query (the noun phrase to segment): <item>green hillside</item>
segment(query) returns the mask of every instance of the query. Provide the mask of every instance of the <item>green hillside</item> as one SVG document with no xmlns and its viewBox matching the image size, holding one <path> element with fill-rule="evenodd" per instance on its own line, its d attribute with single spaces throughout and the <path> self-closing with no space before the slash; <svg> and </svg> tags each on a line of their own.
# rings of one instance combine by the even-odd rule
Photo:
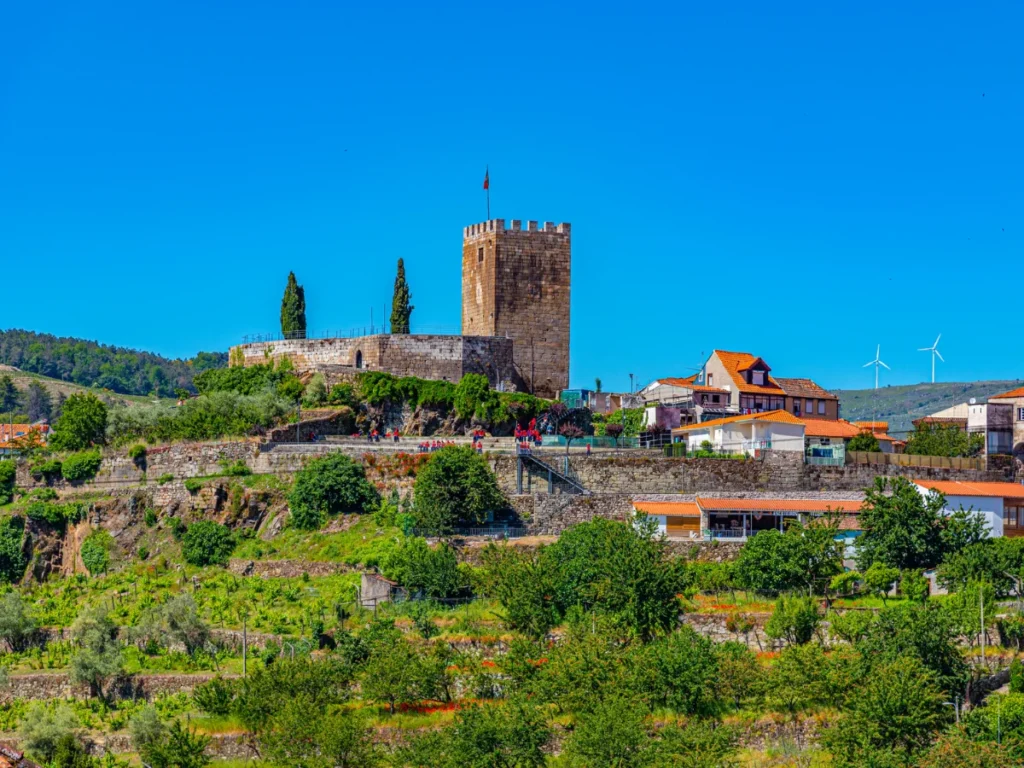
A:
<svg viewBox="0 0 1024 768">
<path fill-rule="evenodd" d="M 18 329 L 0 330 L 0 364 L 13 366 L 23 371 L 86 387 L 97 387 L 122 395 L 157 395 L 171 398 L 179 388 L 194 391 L 192 382 L 195 375 L 207 369 L 227 366 L 226 353 L 201 352 L 189 360 L 171 359 L 148 352 L 101 344 L 97 342 L 71 337 L 61 337 Z"/>
<path fill-rule="evenodd" d="M 1021 386 L 1022 380 L 993 380 L 995 381 L 924 383 L 912 385 L 886 386 L 878 389 L 846 390 L 833 390 L 840 398 L 841 417 L 852 421 L 865 420 L 884 420 L 890 422 L 890 433 L 902 434 L 913 429 L 912 420 L 952 406 L 967 402 L 972 398 L 983 401 L 990 396 Z"/>
</svg>

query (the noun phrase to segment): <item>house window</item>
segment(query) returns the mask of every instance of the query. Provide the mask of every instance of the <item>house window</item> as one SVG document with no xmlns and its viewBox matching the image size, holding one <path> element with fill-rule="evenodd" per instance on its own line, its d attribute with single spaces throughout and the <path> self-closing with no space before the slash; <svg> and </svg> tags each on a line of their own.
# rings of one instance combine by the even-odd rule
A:
<svg viewBox="0 0 1024 768">
<path fill-rule="evenodd" d="M 752 383 L 755 385 L 764 385 L 764 371 L 752 371 Z"/>
<path fill-rule="evenodd" d="M 1003 519 L 1004 527 L 1009 528 L 1015 528 L 1020 527 L 1020 523 L 1024 521 L 1021 519 L 1024 508 L 1013 506 L 1004 506 L 1004 515 Z"/>
<path fill-rule="evenodd" d="M 479 246 L 478 251 L 478 263 L 482 263 L 484 259 L 484 248 Z"/>
<path fill-rule="evenodd" d="M 801 415 L 800 403 L 800 399 L 794 399 L 793 404 L 793 414 L 797 416 Z"/>
<path fill-rule="evenodd" d="M 714 394 L 716 395 L 712 395 L 712 402 L 715 403 L 720 403 L 720 395 Z"/>
<path fill-rule="evenodd" d="M 707 376 L 707 386 L 712 387 L 710 386 L 714 386 L 714 384 L 713 373 L 708 373 Z M 1021 409 L 1023 414 L 1024 413 L 1024 409 Z"/>
<path fill-rule="evenodd" d="M 1017 411 L 1017 420 L 1020 421 L 1024 421 L 1024 408 L 1018 408 Z"/>
<path fill-rule="evenodd" d="M 814 414 L 814 401 L 808 398 L 805 402 L 804 412 L 808 414 Z"/>
<path fill-rule="evenodd" d="M 826 405 L 824 400 L 818 400 L 818 414 L 823 416 L 826 412 Z"/>
</svg>

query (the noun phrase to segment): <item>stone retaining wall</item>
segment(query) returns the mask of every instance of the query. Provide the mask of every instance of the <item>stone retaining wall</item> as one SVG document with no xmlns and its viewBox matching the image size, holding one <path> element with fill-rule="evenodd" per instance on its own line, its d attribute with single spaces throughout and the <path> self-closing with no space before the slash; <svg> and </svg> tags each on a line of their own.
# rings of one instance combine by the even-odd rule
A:
<svg viewBox="0 0 1024 768">
<path fill-rule="evenodd" d="M 48 673 L 12 674 L 6 687 L 0 688 L 0 705 L 11 703 L 14 699 L 39 700 L 74 698 L 79 699 L 89 698 L 89 686 L 73 683 L 66 672 Z M 143 698 L 148 700 L 158 696 L 190 691 L 216 676 L 212 673 L 193 674 L 160 674 L 136 675 L 116 681 L 109 689 L 108 695 L 117 699 Z"/>
<path fill-rule="evenodd" d="M 312 561 L 284 559 L 280 560 L 258 561 L 239 559 L 233 559 L 229 561 L 228 570 L 236 575 L 255 576 L 266 578 L 295 578 L 307 574 L 311 577 L 331 576 L 341 573 L 355 572 L 353 568 L 345 563 Z"/>
</svg>

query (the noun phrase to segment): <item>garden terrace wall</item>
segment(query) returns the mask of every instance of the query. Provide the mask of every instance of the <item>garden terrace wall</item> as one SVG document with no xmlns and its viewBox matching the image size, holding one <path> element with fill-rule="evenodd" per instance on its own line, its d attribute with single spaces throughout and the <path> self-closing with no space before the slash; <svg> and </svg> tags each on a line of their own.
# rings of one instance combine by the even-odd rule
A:
<svg viewBox="0 0 1024 768">
<path fill-rule="evenodd" d="M 826 467 L 804 464 L 800 454 L 789 452 L 765 452 L 763 458 L 745 460 L 676 458 L 658 454 L 645 456 L 569 456 L 570 465 L 584 486 L 595 494 L 677 494 L 717 492 L 765 492 L 860 491 L 873 484 L 875 477 L 880 475 L 942 480 L 999 481 L 1007 479 L 1003 472 L 890 466 L 857 465 Z M 516 492 L 516 456 L 490 456 L 490 461 L 503 491 L 510 496 Z M 540 454 L 550 462 L 562 461 L 562 456 L 556 451 Z M 536 492 L 546 491 L 546 483 L 533 483 Z"/>
<path fill-rule="evenodd" d="M 8 704 L 17 699 L 32 700 L 42 700 L 76 698 L 81 699 L 89 698 L 89 686 L 73 683 L 68 673 L 56 673 L 15 674 L 9 675 L 9 685 L 0 689 L 0 705 Z M 122 678 L 111 685 L 108 695 L 116 699 L 129 699 L 144 698 L 148 700 L 158 696 L 192 691 L 195 687 L 211 680 L 216 675 L 203 673 L 187 675 L 179 674 L 160 674 L 138 675 Z M 233 675 L 221 675 L 228 678 Z"/>
</svg>

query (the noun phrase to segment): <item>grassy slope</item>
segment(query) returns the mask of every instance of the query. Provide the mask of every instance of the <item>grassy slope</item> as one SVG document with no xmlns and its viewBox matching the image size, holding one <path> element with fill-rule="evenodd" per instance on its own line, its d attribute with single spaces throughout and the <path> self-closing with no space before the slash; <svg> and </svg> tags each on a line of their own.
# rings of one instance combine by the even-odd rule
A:
<svg viewBox="0 0 1024 768">
<path fill-rule="evenodd" d="M 891 433 L 904 433 L 913 429 L 912 420 L 955 405 L 967 402 L 973 397 L 981 401 L 990 396 L 1020 386 L 1022 381 L 1005 380 L 958 383 L 939 383 L 881 387 L 877 390 L 834 390 L 840 399 L 841 416 L 852 421 L 861 420 L 889 420 Z"/>
</svg>

